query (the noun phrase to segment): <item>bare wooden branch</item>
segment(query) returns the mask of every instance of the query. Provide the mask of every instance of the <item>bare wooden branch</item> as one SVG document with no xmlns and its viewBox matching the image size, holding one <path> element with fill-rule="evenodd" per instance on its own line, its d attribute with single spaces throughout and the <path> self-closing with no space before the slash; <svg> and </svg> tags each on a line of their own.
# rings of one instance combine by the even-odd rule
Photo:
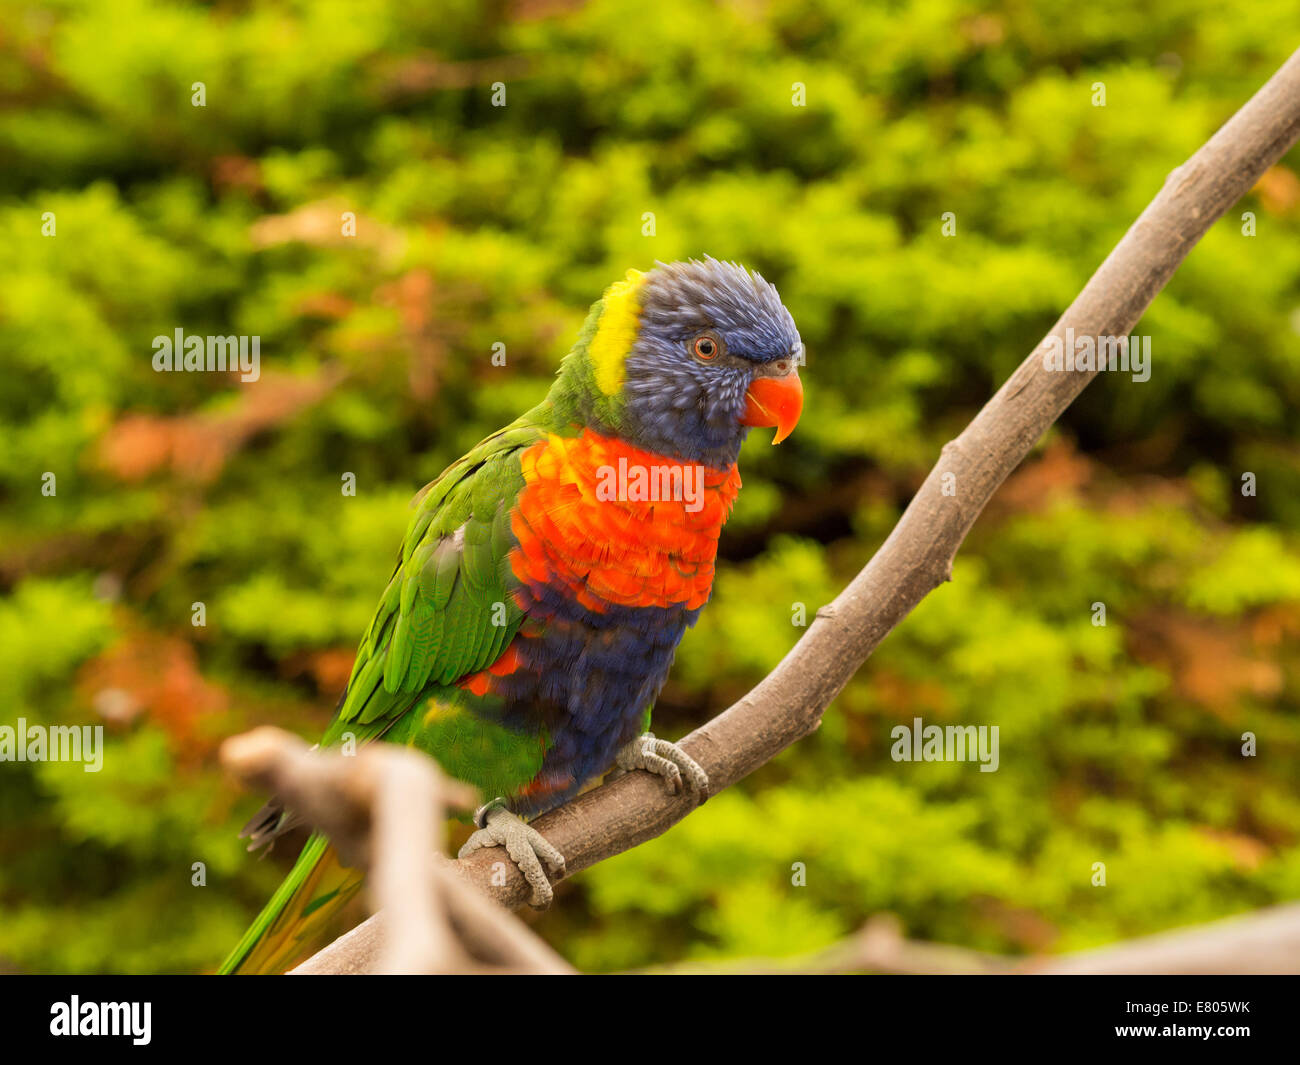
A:
<svg viewBox="0 0 1300 1065">
<path fill-rule="evenodd" d="M 543 974 L 571 974 L 576 970 L 508 911 L 469 883 L 454 862 L 435 854 L 434 864 L 451 926 L 476 964 L 464 971 L 488 971 Z M 373 920 L 365 921 L 292 971 L 296 975 L 363 974 L 372 971 L 366 967 L 382 951 L 384 922 Z M 394 912 L 386 907 L 385 914 Z"/>
<path fill-rule="evenodd" d="M 265 727 L 227 740 L 221 751 L 222 762 L 246 782 L 277 794 L 297 813 L 329 836 L 346 863 L 368 869 L 372 907 L 389 915 L 400 935 L 382 936 L 377 925 L 364 925 L 338 942 L 365 946 L 330 968 L 317 957 L 294 972 L 459 973 L 494 972 L 565 973 L 574 970 L 503 907 L 468 884 L 442 854 L 448 811 L 472 809 L 478 799 L 473 789 L 442 774 L 433 760 L 411 749 L 383 744 L 366 747 L 352 757 L 309 749 L 303 741 L 281 730 Z"/>
<path fill-rule="evenodd" d="M 717 963 L 688 963 L 644 970 L 649 975 L 742 975 L 830 975 L 856 973 L 981 975 L 1009 974 L 1017 971 L 1017 961 L 954 946 L 908 940 L 903 935 L 900 922 L 893 915 L 881 914 L 870 919 L 858 932 L 823 950 L 786 958 L 746 958 Z"/>
<path fill-rule="evenodd" d="M 472 962 L 449 921 L 443 880 L 434 874 L 433 855 L 444 849 L 446 811 L 442 800 L 440 775 L 429 760 L 410 749 L 401 749 L 401 759 L 389 759 L 375 789 L 370 846 L 371 864 L 369 889 L 376 910 L 391 914 L 393 928 L 401 932 L 389 936 L 375 971 L 386 974 L 468 971 Z"/>
<path fill-rule="evenodd" d="M 573 969 L 508 911 L 472 886 L 439 851 L 447 797 L 458 803 L 473 802 L 469 789 L 444 777 L 430 759 L 404 748 L 378 746 L 352 758 L 312 751 L 301 740 L 277 729 L 263 728 L 226 742 L 222 760 L 240 776 L 292 799 L 296 810 L 311 810 L 320 827 L 346 838 L 370 869 L 373 898 L 383 911 L 383 921 L 368 920 L 293 971 L 298 974 L 383 973 L 572 973 Z M 646 970 L 656 974 L 824 974 L 866 972 L 898 974 L 1043 975 L 1116 974 L 1300 974 L 1300 903 L 1059 957 L 1007 958 L 949 945 L 908 940 L 893 915 L 877 915 L 856 934 L 824 950 L 790 958 L 750 958 L 718 963 L 696 963 Z M 381 930 L 390 920 L 402 933 L 386 938 Z"/>
<path fill-rule="evenodd" d="M 1095 375 L 1092 371 L 1048 371 L 1042 362 L 1050 337 L 1125 337 L 1201 236 L 1300 138 L 1300 55 L 1298 51 L 1192 158 L 1171 173 L 1162 188 L 1048 334 L 958 438 L 951 441 L 886 542 L 850 585 L 817 615 L 804 637 L 768 677 L 738 702 L 685 738 L 681 745 L 708 773 L 714 794 L 736 782 L 818 727 L 822 713 L 879 643 L 931 590 L 950 578 L 952 560 L 971 527 L 1001 483 Z M 570 875 L 665 832 L 694 808 L 688 796 L 667 796 L 660 781 L 644 773 L 629 773 L 544 816 L 534 824 L 565 856 Z M 504 885 L 492 884 L 492 867 L 501 854 L 488 849 L 459 863 L 471 881 L 506 905 L 516 908 L 529 898 L 529 887 L 512 867 Z M 945 495 L 940 488 L 949 474 L 956 494 Z M 338 951 L 335 963 L 353 966 L 355 959 Z M 349 949 L 360 950 L 369 940 L 357 936 Z"/>
<path fill-rule="evenodd" d="M 1300 974 L 1300 905 L 1294 903 L 1220 920 L 1192 928 L 1180 929 L 1088 951 L 1027 963 L 1023 971 L 1051 975 L 1137 974 L 1273 975 Z"/>
<path fill-rule="evenodd" d="M 896 916 L 885 914 L 875 916 L 855 934 L 823 950 L 788 958 L 746 958 L 717 963 L 692 963 L 644 970 L 653 975 L 735 974 L 775 974 L 798 975 L 865 973 L 912 975 L 1004 975 L 1199 974 L 1272 975 L 1300 973 L 1300 904 L 1291 904 L 1197 926 L 1139 938 L 1127 942 L 1056 957 L 1008 958 L 949 945 L 907 939 Z"/>
</svg>

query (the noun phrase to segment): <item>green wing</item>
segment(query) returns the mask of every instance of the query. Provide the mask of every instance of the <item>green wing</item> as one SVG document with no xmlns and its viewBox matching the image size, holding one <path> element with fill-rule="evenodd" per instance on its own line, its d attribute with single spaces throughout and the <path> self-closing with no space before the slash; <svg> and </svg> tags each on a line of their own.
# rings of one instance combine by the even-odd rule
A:
<svg viewBox="0 0 1300 1065">
<path fill-rule="evenodd" d="M 359 648 L 353 672 L 335 720 L 327 730 L 321 744 L 329 747 L 350 731 L 362 742 L 381 736 L 420 701 L 425 689 L 453 683 L 464 675 L 486 668 L 504 651 L 524 620 L 511 594 L 515 582 L 507 558 L 514 544 L 510 521 L 523 481 L 519 452 L 544 437 L 532 413 L 481 443 L 420 493 L 395 572 Z M 222 966 L 221 972 L 280 971 L 296 957 L 312 928 L 357 890 L 361 876 L 342 868 L 325 838 L 314 834 L 288 878 Z M 494 726 L 476 723 L 476 728 L 461 731 L 471 742 L 439 744 L 438 755 L 454 757 L 474 769 L 483 761 L 488 783 L 512 787 L 537 773 L 537 743 L 523 743 Z M 254 846 L 271 842 L 298 821 L 274 798 L 243 829 Z"/>
<path fill-rule="evenodd" d="M 360 646 L 348 687 L 337 715 L 321 742 L 326 746 L 336 742 L 347 731 L 367 740 L 381 734 L 417 702 L 423 690 L 432 685 L 446 685 L 489 666 L 506 648 L 524 619 L 511 594 L 515 581 L 507 558 L 512 547 L 511 514 L 523 484 L 519 452 L 544 437 L 541 428 L 527 416 L 484 440 L 420 493 L 395 571 Z"/>
</svg>

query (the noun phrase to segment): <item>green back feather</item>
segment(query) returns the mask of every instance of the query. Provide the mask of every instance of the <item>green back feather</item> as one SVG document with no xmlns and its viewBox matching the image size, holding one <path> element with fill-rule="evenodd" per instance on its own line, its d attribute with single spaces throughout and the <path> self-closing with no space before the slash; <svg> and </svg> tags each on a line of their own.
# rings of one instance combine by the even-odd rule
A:
<svg viewBox="0 0 1300 1065">
<path fill-rule="evenodd" d="M 361 643 L 345 698 L 322 743 L 329 746 L 357 726 L 391 722 L 413 707 L 421 691 L 431 684 L 448 685 L 493 663 L 517 632 L 523 616 L 513 600 L 508 555 L 512 545 L 509 516 L 523 485 L 519 453 L 545 435 L 539 417 L 550 413 L 545 405 L 487 439 L 446 470 L 419 495 L 397 565 L 377 611 Z"/>
</svg>

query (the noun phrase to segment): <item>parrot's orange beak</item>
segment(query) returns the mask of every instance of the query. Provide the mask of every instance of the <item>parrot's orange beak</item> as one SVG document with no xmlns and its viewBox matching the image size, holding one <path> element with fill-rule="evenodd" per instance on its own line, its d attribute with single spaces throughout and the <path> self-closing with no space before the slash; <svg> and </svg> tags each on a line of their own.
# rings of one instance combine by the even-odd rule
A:
<svg viewBox="0 0 1300 1065">
<path fill-rule="evenodd" d="M 777 431 L 773 439 L 773 444 L 778 444 L 788 437 L 798 422 L 803 407 L 803 393 L 802 384 L 797 372 L 793 371 L 784 377 L 757 377 L 747 390 L 745 411 L 740 420 L 742 425 L 758 427 L 776 427 Z"/>
</svg>

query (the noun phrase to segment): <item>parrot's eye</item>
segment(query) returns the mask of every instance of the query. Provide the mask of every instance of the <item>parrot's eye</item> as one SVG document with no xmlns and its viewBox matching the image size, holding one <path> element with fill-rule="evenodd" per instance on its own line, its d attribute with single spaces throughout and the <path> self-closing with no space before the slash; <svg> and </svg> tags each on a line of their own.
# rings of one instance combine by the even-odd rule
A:
<svg viewBox="0 0 1300 1065">
<path fill-rule="evenodd" d="M 693 341 L 693 352 L 700 360 L 711 361 L 717 357 L 721 346 L 718 340 L 712 334 L 702 334 Z"/>
</svg>

